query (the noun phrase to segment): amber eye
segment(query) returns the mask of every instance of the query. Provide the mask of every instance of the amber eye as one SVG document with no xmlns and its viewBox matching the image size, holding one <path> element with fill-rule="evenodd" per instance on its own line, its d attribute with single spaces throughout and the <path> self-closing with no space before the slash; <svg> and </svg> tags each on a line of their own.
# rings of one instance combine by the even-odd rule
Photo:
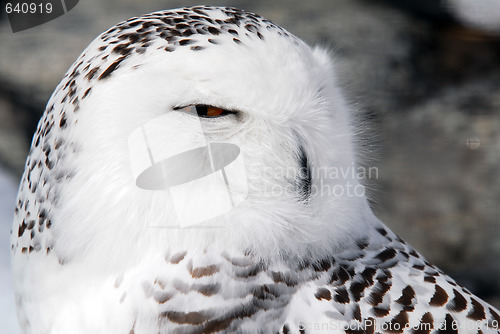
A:
<svg viewBox="0 0 500 334">
<path fill-rule="evenodd" d="M 210 106 L 202 105 L 190 105 L 192 106 L 182 107 L 174 107 L 174 110 L 184 110 L 185 112 L 192 113 L 196 112 L 199 117 L 206 118 L 213 118 L 220 117 L 232 114 L 236 114 L 236 112 L 227 110 L 220 108 Z"/>
<path fill-rule="evenodd" d="M 213 117 L 217 117 L 224 116 L 230 114 L 234 114 L 234 112 L 233 112 L 219 108 L 209 106 L 197 105 L 195 107 L 197 113 L 199 117 L 209 118 Z"/>
</svg>

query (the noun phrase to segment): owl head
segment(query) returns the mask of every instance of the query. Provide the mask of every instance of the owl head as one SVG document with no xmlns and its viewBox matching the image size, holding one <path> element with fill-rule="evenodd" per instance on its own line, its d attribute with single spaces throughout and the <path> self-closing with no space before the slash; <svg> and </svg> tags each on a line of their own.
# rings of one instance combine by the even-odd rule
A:
<svg viewBox="0 0 500 334">
<path fill-rule="evenodd" d="M 363 215 L 368 209 L 355 172 L 354 140 L 349 110 L 337 83 L 336 73 L 328 53 L 320 48 L 312 48 L 284 29 L 253 13 L 226 7 L 192 7 L 152 13 L 119 23 L 95 39 L 75 62 L 52 96 L 34 139 L 30 160 L 43 162 L 38 172 L 48 201 L 54 203 L 51 215 L 55 251 L 64 249 L 68 257 L 103 253 L 134 258 L 135 254 L 171 247 L 204 248 L 213 246 L 243 249 L 263 257 L 301 252 L 317 253 L 340 245 L 348 234 L 363 230 Z"/>
</svg>

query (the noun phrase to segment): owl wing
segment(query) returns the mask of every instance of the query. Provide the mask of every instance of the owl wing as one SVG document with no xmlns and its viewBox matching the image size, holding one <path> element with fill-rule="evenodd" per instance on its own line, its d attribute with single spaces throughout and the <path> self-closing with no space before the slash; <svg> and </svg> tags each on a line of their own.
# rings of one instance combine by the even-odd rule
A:
<svg viewBox="0 0 500 334">
<path fill-rule="evenodd" d="M 317 279 L 305 283 L 295 294 L 290 303 L 286 322 L 283 333 L 412 333 L 416 334 L 435 333 L 499 333 L 500 316 L 498 310 L 475 296 L 425 259 L 391 231 L 382 226 L 376 229 L 379 235 L 371 239 L 365 239 L 357 241 L 357 249 L 350 248 L 331 259 Z"/>
</svg>

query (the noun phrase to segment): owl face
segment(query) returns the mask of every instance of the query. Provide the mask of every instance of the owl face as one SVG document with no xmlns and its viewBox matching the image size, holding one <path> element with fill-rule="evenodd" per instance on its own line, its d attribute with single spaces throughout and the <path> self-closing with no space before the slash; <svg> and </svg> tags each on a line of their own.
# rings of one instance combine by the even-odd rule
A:
<svg viewBox="0 0 500 334">
<path fill-rule="evenodd" d="M 213 34 L 194 34 L 182 39 L 178 38 L 177 45 L 171 46 L 158 36 L 150 41 L 148 46 L 142 54 L 129 56 L 105 79 L 97 80 L 91 94 L 80 106 L 92 105 L 91 111 L 86 111 L 85 118 L 88 123 L 80 127 L 86 130 L 94 128 L 91 123 L 98 119 L 103 125 L 90 137 L 97 138 L 96 146 L 104 142 L 114 143 L 114 149 L 106 155 L 112 155 L 116 148 L 122 147 L 115 159 L 126 167 L 127 154 L 123 154 L 128 136 L 139 126 L 169 113 L 172 124 L 166 123 L 162 131 L 169 134 L 163 144 L 164 156 L 170 156 L 177 152 L 189 149 L 191 143 L 203 136 L 208 142 L 227 142 L 238 146 L 245 161 L 245 173 L 240 176 L 249 180 L 250 196 L 271 196 L 270 189 L 282 189 L 281 197 L 285 199 L 284 188 L 291 189 L 289 185 L 300 181 L 293 179 L 293 169 L 303 168 L 311 145 L 305 135 L 313 125 L 321 135 L 321 127 L 317 124 L 329 119 L 333 101 L 329 101 L 328 91 L 331 87 L 331 81 L 324 72 L 329 72 L 329 67 L 320 51 L 315 51 L 284 30 L 260 21 L 258 25 L 231 24 L 208 28 Z M 219 9 L 210 11 L 211 19 L 227 21 L 231 16 Z M 205 107 L 223 111 L 215 116 L 191 111 Z M 195 27 L 202 21 L 198 19 L 193 22 L 183 22 L 176 25 Z M 300 199 L 303 194 L 292 195 L 289 190 L 287 195 Z M 244 26 L 256 27 L 254 33 Z M 130 35 L 129 31 L 124 29 L 121 35 Z M 102 40 L 97 40 L 98 48 L 102 48 Z M 204 133 L 198 131 L 200 123 Z M 89 151 L 99 151 L 98 146 Z M 124 39 L 119 37 L 116 45 Z M 196 160 L 185 163 L 196 164 Z"/>
</svg>

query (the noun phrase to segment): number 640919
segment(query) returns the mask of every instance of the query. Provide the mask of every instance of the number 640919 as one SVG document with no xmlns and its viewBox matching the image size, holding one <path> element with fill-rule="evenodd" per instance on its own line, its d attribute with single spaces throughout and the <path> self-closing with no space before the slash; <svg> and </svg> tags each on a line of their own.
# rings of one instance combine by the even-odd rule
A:
<svg viewBox="0 0 500 334">
<path fill-rule="evenodd" d="M 17 3 L 13 5 L 12 3 L 6 3 L 5 9 L 7 14 L 13 13 L 24 14 L 30 13 L 33 14 L 39 13 L 40 14 L 48 14 L 52 12 L 52 4 L 49 2 L 44 4 L 42 3 L 36 4 L 38 3 Z"/>
</svg>

